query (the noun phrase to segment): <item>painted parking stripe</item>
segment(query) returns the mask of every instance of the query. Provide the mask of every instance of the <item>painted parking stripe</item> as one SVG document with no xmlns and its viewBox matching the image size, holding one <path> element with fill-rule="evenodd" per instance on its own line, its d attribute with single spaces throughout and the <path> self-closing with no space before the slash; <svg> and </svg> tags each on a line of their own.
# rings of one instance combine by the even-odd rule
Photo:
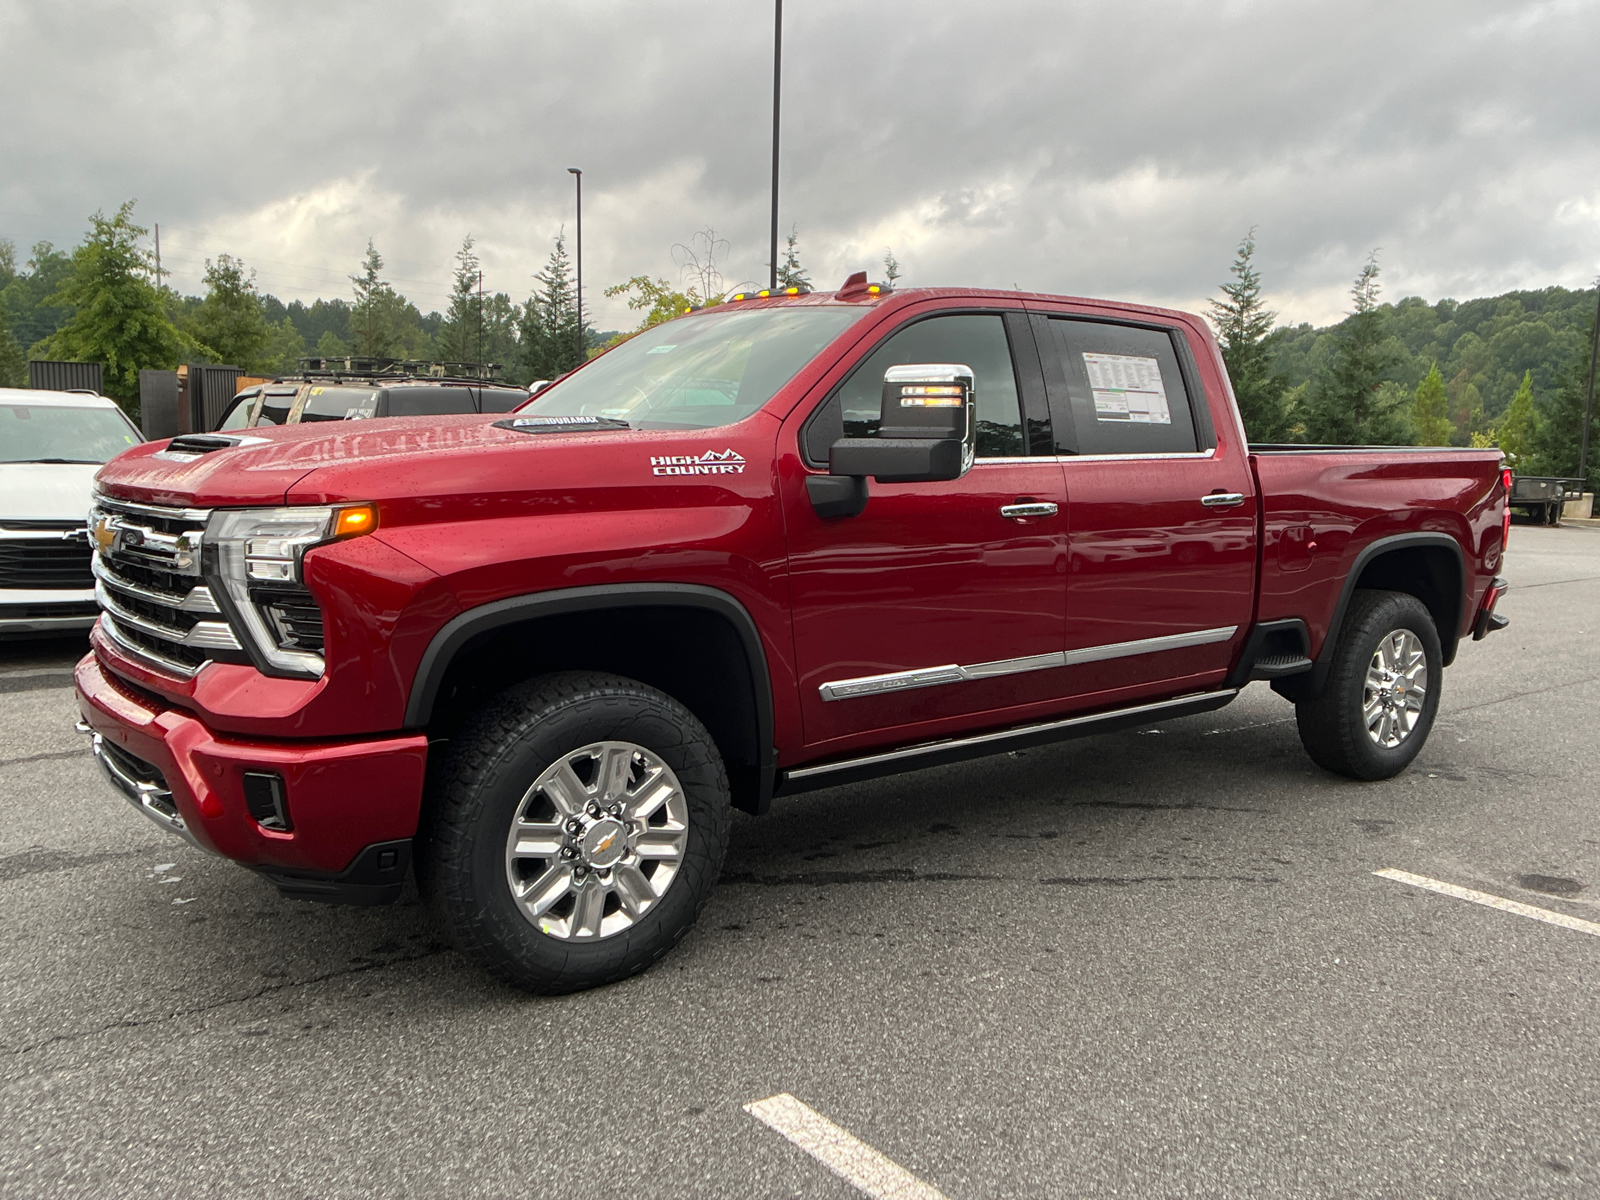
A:
<svg viewBox="0 0 1600 1200">
<path fill-rule="evenodd" d="M 897 1164 L 789 1094 L 783 1093 L 745 1105 L 744 1110 L 815 1158 L 830 1170 L 875 1200 L 949 1200 L 939 1190 L 921 1181 Z"/>
<path fill-rule="evenodd" d="M 1565 914 L 1391 868 L 1374 871 L 1375 875 L 1415 887 L 1594 936 L 1600 936 L 1600 924 L 1573 917 Z"/>
</svg>

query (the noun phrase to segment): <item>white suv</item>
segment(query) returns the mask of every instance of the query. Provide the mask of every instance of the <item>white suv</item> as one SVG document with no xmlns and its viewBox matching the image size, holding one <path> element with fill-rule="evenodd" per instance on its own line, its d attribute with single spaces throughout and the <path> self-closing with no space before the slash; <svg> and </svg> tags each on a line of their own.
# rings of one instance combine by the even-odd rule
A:
<svg viewBox="0 0 1600 1200">
<path fill-rule="evenodd" d="M 122 451 L 143 441 L 139 432 L 111 399 L 90 393 L 0 388 L 0 636 L 60 632 L 91 628 L 98 616 L 87 527 L 93 479 L 100 466 Z"/>
</svg>

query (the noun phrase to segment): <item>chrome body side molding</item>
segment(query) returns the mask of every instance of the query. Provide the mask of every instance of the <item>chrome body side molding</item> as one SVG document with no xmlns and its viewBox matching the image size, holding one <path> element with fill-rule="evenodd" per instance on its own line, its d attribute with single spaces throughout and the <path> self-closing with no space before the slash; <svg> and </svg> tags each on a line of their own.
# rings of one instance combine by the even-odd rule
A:
<svg viewBox="0 0 1600 1200">
<path fill-rule="evenodd" d="M 969 665 L 952 664 L 828 682 L 819 686 L 823 701 L 831 701 L 1061 667 L 1198 646 L 1226 641 L 1233 637 L 1238 627 L 1230 626 L 1185 633 Z"/>
</svg>

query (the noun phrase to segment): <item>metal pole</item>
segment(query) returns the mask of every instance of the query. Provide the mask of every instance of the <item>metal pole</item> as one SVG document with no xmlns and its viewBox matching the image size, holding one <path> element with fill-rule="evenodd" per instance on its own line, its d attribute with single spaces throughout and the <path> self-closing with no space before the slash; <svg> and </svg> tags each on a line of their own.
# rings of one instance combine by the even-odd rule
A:
<svg viewBox="0 0 1600 1200">
<path fill-rule="evenodd" d="M 581 188 L 582 170 L 577 168 L 567 168 L 575 176 L 576 188 L 576 299 L 577 331 L 577 365 L 582 365 L 585 355 L 582 308 L 582 231 Z"/>
<path fill-rule="evenodd" d="M 154 224 L 154 237 L 156 272 L 157 280 L 156 280 L 158 291 L 161 286 L 161 274 L 162 276 L 159 231 L 159 223 Z"/>
<path fill-rule="evenodd" d="M 480 374 L 484 360 L 483 353 L 483 312 L 482 289 L 482 274 L 481 269 L 478 273 L 478 341 L 477 358 Z"/>
<path fill-rule="evenodd" d="M 770 277 L 769 288 L 775 291 L 777 287 L 777 270 L 779 194 L 779 150 L 781 83 L 781 57 L 783 0 L 775 0 L 772 163 L 770 252 Z"/>
<path fill-rule="evenodd" d="M 1597 359 L 1600 355 L 1600 278 L 1596 280 L 1597 301 L 1595 326 L 1592 334 L 1591 355 L 1587 385 L 1587 394 L 1584 419 L 1581 432 L 1579 474 L 1580 480 L 1580 494 L 1588 486 L 1587 461 L 1590 428 L 1592 423 Z"/>
</svg>

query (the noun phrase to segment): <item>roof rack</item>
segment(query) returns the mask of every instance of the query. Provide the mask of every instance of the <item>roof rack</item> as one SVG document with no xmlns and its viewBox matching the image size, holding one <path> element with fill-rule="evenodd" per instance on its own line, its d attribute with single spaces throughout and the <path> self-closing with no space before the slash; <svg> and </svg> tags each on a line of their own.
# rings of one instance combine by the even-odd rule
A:
<svg viewBox="0 0 1600 1200">
<path fill-rule="evenodd" d="M 297 375 L 344 379 L 356 378 L 393 380 L 415 378 L 477 382 L 495 382 L 502 368 L 500 363 L 467 363 L 354 356 L 328 357 L 299 357 Z"/>
</svg>

